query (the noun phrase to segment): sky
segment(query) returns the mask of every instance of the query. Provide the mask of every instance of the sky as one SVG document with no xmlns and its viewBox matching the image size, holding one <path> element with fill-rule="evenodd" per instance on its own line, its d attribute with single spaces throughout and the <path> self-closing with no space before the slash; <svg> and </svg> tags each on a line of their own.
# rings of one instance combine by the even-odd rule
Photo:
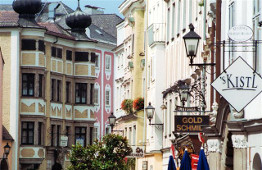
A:
<svg viewBox="0 0 262 170">
<path fill-rule="evenodd" d="M 104 8 L 104 12 L 107 14 L 114 14 L 114 13 L 118 15 L 122 18 L 123 18 L 123 15 L 120 14 L 118 10 L 119 5 L 123 2 L 125 1 L 123 0 L 80 0 L 81 7 L 83 10 L 85 5 L 89 5 L 99 7 Z M 74 10 L 76 9 L 78 2 L 77 4 L 77 0 L 42 0 L 42 2 L 52 2 L 61 1 L 65 4 L 72 8 Z M 13 0 L 0 0 L 0 4 L 12 4 Z"/>
</svg>

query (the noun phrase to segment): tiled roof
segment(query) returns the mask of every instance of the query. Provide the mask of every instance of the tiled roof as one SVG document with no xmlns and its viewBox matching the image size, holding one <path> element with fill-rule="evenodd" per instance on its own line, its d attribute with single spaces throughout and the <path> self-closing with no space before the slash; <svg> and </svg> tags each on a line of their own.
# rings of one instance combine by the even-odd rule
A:
<svg viewBox="0 0 262 170">
<path fill-rule="evenodd" d="M 58 24 L 53 23 L 49 23 L 45 22 L 47 23 L 37 23 L 41 26 L 47 29 L 47 34 L 56 36 L 67 39 L 75 40 L 75 38 L 69 34 L 65 33 L 61 28 L 58 28 L 60 27 L 56 25 Z"/>
<path fill-rule="evenodd" d="M 7 130 L 3 125 L 2 127 L 2 140 L 14 141 L 14 140 Z"/>
<path fill-rule="evenodd" d="M 120 17 L 115 14 L 93 14 L 95 15 L 91 15 L 92 21 L 92 23 L 101 29 L 112 35 L 112 36 L 116 38 L 117 36 L 117 32 L 116 25 L 117 25 L 124 20 L 120 18 Z"/>
</svg>

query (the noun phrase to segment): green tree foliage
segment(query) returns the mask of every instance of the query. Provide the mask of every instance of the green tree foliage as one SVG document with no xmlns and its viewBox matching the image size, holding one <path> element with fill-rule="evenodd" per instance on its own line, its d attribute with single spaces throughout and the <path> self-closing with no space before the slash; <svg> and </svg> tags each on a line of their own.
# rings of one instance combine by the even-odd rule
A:
<svg viewBox="0 0 262 170">
<path fill-rule="evenodd" d="M 70 156 L 71 166 L 67 169 L 72 170 L 123 170 L 127 169 L 127 165 L 128 166 L 124 160 L 124 158 L 132 152 L 131 148 L 128 144 L 128 142 L 126 138 L 118 135 L 113 134 L 109 134 L 109 135 L 104 136 L 102 141 L 101 142 L 97 141 L 92 145 L 88 145 L 87 147 L 83 147 L 80 145 L 73 146 L 71 155 Z"/>
</svg>

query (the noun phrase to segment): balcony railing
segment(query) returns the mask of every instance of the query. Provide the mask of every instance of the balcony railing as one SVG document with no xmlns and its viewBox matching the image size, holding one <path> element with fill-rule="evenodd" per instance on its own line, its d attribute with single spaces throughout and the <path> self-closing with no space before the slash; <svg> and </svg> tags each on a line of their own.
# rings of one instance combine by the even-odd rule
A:
<svg viewBox="0 0 262 170">
<path fill-rule="evenodd" d="M 165 41 L 166 33 L 165 35 L 166 25 L 163 23 L 153 23 L 155 24 L 151 24 L 148 28 L 147 32 L 148 38 L 148 45 L 150 46 L 154 44 L 155 43 L 165 43 Z"/>
</svg>

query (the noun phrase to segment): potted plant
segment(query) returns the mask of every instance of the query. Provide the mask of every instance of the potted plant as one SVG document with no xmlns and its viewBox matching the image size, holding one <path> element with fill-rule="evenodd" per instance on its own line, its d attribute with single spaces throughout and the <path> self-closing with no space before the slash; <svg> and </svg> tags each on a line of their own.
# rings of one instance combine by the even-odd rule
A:
<svg viewBox="0 0 262 170">
<path fill-rule="evenodd" d="M 138 111 L 144 109 L 144 98 L 140 97 L 136 98 L 133 102 L 133 106 L 134 110 Z"/>
<path fill-rule="evenodd" d="M 121 104 L 121 109 L 125 111 L 125 112 L 129 114 L 132 113 L 133 113 L 132 107 L 133 101 L 132 99 L 124 99 Z"/>
</svg>

